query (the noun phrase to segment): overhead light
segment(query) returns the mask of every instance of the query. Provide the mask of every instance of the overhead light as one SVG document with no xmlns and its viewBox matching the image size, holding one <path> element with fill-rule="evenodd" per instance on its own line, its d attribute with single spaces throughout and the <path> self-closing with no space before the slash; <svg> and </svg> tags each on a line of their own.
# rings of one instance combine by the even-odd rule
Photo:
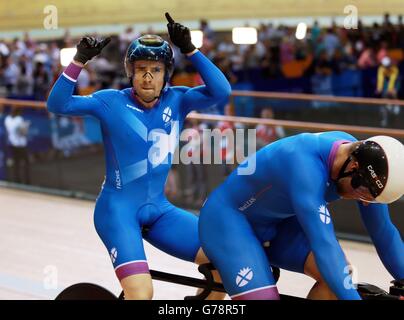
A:
<svg viewBox="0 0 404 320">
<path fill-rule="evenodd" d="M 256 28 L 252 27 L 236 27 L 232 29 L 232 40 L 234 44 L 256 44 L 257 42 L 257 32 Z"/>
<path fill-rule="evenodd" d="M 191 30 L 191 40 L 193 44 L 196 48 L 201 48 L 203 44 L 203 32 L 200 30 Z"/>
<path fill-rule="evenodd" d="M 60 61 L 61 65 L 65 67 L 69 65 L 72 61 L 77 51 L 77 49 L 75 48 L 62 48 L 60 52 Z"/>
<path fill-rule="evenodd" d="M 306 37 L 307 31 L 307 24 L 302 22 L 297 25 L 295 36 L 298 40 L 302 40 Z"/>
</svg>

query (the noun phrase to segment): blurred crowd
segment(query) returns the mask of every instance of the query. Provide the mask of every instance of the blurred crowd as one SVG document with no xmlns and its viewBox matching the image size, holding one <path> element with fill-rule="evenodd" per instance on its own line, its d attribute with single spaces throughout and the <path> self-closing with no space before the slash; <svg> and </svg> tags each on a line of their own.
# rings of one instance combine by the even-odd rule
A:
<svg viewBox="0 0 404 320">
<path fill-rule="evenodd" d="M 237 75 L 246 70 L 259 68 L 268 78 L 288 77 L 290 72 L 287 66 L 294 62 L 301 62 L 301 68 L 304 75 L 319 74 L 337 74 L 347 69 L 363 69 L 380 66 L 384 57 L 389 57 L 394 65 L 401 59 L 404 48 L 404 24 L 400 15 L 394 25 L 390 20 L 390 15 L 385 13 L 383 23 L 364 26 L 359 19 L 357 29 L 346 29 L 333 23 L 331 27 L 321 28 L 317 22 L 310 26 L 306 36 L 302 41 L 295 38 L 296 26 L 261 24 L 258 30 L 258 42 L 254 45 L 233 45 L 231 32 L 214 32 L 205 20 L 200 21 L 200 28 L 204 33 L 203 45 L 200 50 L 218 65 L 232 84 L 239 82 Z M 21 39 L 17 38 L 11 41 L 0 41 L 0 95 L 44 100 L 51 85 L 63 68 L 60 63 L 60 49 L 67 47 L 74 47 L 78 40 L 67 32 L 63 39 L 43 42 L 31 39 L 28 33 Z M 106 87 L 120 88 L 128 85 L 123 68 L 123 56 L 128 45 L 132 40 L 140 35 L 133 27 L 128 27 L 121 35 L 112 35 L 112 42 L 101 55 L 89 64 L 79 77 L 77 89 L 80 93 L 86 93 Z M 201 80 L 196 77 L 189 77 L 193 72 L 192 66 L 180 53 L 176 51 L 176 71 L 172 80 L 173 84 L 198 85 Z M 146 33 L 155 33 L 152 29 Z"/>
<path fill-rule="evenodd" d="M 298 40 L 295 35 L 297 26 L 261 24 L 258 29 L 258 42 L 253 45 L 237 45 L 233 43 L 231 32 L 214 32 L 206 20 L 200 21 L 200 30 L 204 32 L 203 44 L 200 50 L 220 68 L 233 86 L 247 80 L 244 75 L 250 70 L 258 70 L 265 78 L 274 79 L 306 76 L 318 80 L 319 94 L 332 75 L 339 74 L 347 70 L 365 70 L 371 68 L 377 69 L 377 77 L 373 91 L 375 96 L 396 99 L 401 81 L 400 73 L 397 66 L 404 58 L 404 27 L 402 16 L 396 18 L 397 23 L 392 24 L 390 14 L 385 14 L 382 23 L 364 26 L 359 19 L 357 29 L 347 29 L 334 23 L 329 27 L 322 27 L 316 22 L 310 26 L 304 39 Z M 45 100 L 52 85 L 64 68 L 60 61 L 61 49 L 74 47 L 80 38 L 70 36 L 68 30 L 63 38 L 50 41 L 40 41 L 32 39 L 27 32 L 22 39 L 17 38 L 11 41 L 0 40 L 0 97 L 5 97 L 29 100 Z M 134 27 L 129 27 L 121 34 L 112 36 L 111 43 L 103 50 L 102 54 L 89 62 L 80 74 L 75 93 L 85 95 L 104 88 L 121 89 L 130 85 L 124 74 L 123 61 L 126 50 L 131 41 L 141 35 Z M 186 171 L 182 182 L 183 188 L 177 187 L 181 180 L 176 166 L 174 166 L 167 182 L 167 192 L 173 198 L 183 196 L 189 204 L 201 204 L 209 188 L 207 184 L 208 178 L 205 165 L 196 163 L 184 167 Z M 69 123 L 74 124 L 70 133 L 65 135 L 65 139 L 54 139 L 54 148 L 63 150 L 64 156 L 69 155 L 76 146 L 88 146 L 91 142 L 83 140 L 84 134 L 82 120 L 61 117 L 57 122 L 60 128 L 69 128 Z M 170 85 L 196 86 L 203 83 L 189 61 L 175 48 L 175 69 Z M 256 128 L 257 149 L 286 135 L 283 128 L 259 125 Z M 13 148 L 14 177 L 16 181 L 21 180 L 19 172 L 22 171 L 22 176 L 28 176 L 26 147 L 27 141 Z M 201 133 L 206 128 L 218 128 L 221 132 L 243 128 L 241 124 L 224 121 L 213 124 L 188 120 L 184 128 L 194 128 L 193 134 Z M 227 138 L 223 135 L 220 145 L 222 159 L 229 161 L 221 166 L 222 175 L 227 176 L 237 164 L 234 149 L 229 150 Z M 27 136 L 26 131 L 17 128 L 19 124 L 26 125 L 20 115 L 14 115 L 9 122 L 7 132 L 15 131 Z M 269 105 L 260 107 L 256 115 L 263 118 L 274 118 L 274 109 Z M 382 125 L 386 127 L 389 114 L 400 112 L 397 106 L 389 106 L 383 109 Z M 203 155 L 202 146 L 190 144 L 188 152 Z M 228 115 L 235 115 L 235 109 L 230 105 L 225 105 L 219 112 Z M 151 29 L 144 33 L 156 33 Z M 184 194 L 178 195 L 179 190 L 183 190 Z"/>
</svg>

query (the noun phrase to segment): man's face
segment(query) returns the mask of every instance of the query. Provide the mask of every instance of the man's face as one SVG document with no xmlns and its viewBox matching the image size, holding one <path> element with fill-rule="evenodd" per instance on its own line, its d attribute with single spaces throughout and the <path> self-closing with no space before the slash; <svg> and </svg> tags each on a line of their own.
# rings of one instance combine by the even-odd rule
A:
<svg viewBox="0 0 404 320">
<path fill-rule="evenodd" d="M 159 96 L 161 90 L 164 84 L 165 67 L 162 62 L 158 61 L 138 60 L 140 61 L 135 61 L 134 68 L 133 86 L 137 94 L 140 98 L 146 102 L 150 102 L 154 100 L 154 98 Z"/>
<path fill-rule="evenodd" d="M 351 184 L 352 178 L 353 177 L 350 176 L 339 179 L 337 183 L 337 191 L 340 196 L 345 199 L 361 200 L 367 202 L 374 202 L 375 200 L 371 193 L 367 188 L 363 186 L 359 186 L 358 188 L 354 189 Z M 349 172 L 358 168 L 358 162 L 352 160 L 348 165 L 345 172 Z"/>
</svg>

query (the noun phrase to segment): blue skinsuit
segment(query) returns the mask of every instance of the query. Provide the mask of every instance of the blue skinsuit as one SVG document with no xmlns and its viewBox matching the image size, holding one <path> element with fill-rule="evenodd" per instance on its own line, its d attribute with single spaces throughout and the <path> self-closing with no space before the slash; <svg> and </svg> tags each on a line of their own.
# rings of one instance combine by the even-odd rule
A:
<svg viewBox="0 0 404 320">
<path fill-rule="evenodd" d="M 223 102 L 229 97 L 231 89 L 229 83 L 219 69 L 199 51 L 189 58 L 206 84 L 195 88 L 181 87 L 173 87 L 165 88 L 157 104 L 151 109 L 144 108 L 135 98 L 131 88 L 120 90 L 102 90 L 88 96 L 72 96 L 75 83 L 64 74 L 59 77 L 50 94 L 47 104 L 48 110 L 58 114 L 79 116 L 92 115 L 100 121 L 105 151 L 106 177 L 96 203 L 94 218 L 95 227 L 111 256 L 115 270 L 121 266 L 146 260 L 142 239 L 142 227 L 147 227 L 148 231 L 145 239 L 162 250 L 174 256 L 193 262 L 200 247 L 198 236 L 198 220 L 196 216 L 172 205 L 164 196 L 164 187 L 182 126 L 189 111 L 211 107 Z M 125 275 L 132 273 L 144 273 L 128 271 Z"/>
<path fill-rule="evenodd" d="M 199 228 L 202 247 L 210 260 L 220 272 L 225 288 L 231 296 L 273 285 L 274 281 L 269 264 L 293 271 L 303 273 L 304 264 L 309 253 L 313 252 L 321 275 L 339 299 L 360 299 L 359 294 L 350 285 L 346 260 L 343 252 L 335 236 L 333 224 L 327 208 L 327 204 L 340 198 L 336 191 L 336 186 L 330 177 L 331 163 L 330 154 L 336 143 L 358 141 L 352 136 L 343 132 L 327 132 L 319 134 L 304 133 L 279 140 L 266 146 L 253 155 L 256 159 L 256 171 L 250 175 L 238 175 L 236 170 L 227 178 L 225 182 L 212 192 L 202 209 L 199 221 Z M 387 205 L 375 204 L 364 206 L 358 201 L 362 219 L 386 268 L 396 280 L 404 277 L 404 244 L 397 229 L 391 222 Z M 247 272 L 251 278 L 238 283 Z M 262 245 L 269 242 L 269 248 Z"/>
</svg>

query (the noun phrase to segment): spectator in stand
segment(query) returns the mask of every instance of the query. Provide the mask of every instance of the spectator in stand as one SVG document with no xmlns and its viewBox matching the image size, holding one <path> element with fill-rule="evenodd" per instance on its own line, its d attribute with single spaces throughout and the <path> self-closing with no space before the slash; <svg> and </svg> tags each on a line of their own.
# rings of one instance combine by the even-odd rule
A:
<svg viewBox="0 0 404 320">
<path fill-rule="evenodd" d="M 264 23 L 260 23 L 260 24 L 257 31 L 258 31 L 258 41 L 264 42 L 268 37 L 267 27 Z"/>
<path fill-rule="evenodd" d="M 260 62 L 265 53 L 264 50 L 261 50 L 261 45 L 258 43 L 253 45 L 249 45 L 246 49 L 244 53 L 244 68 L 249 69 L 253 69 L 257 68 L 260 64 Z"/>
<path fill-rule="evenodd" d="M 235 71 L 239 71 L 243 70 L 244 62 L 244 55 L 242 54 L 240 46 L 236 46 L 235 48 L 235 52 L 229 57 L 232 67 L 232 70 Z"/>
<path fill-rule="evenodd" d="M 10 114 L 6 116 L 5 121 L 5 126 L 11 151 L 11 155 L 13 164 L 13 181 L 18 183 L 30 184 L 30 172 L 28 148 L 27 149 L 28 139 L 28 133 L 30 122 L 25 120 L 22 116 L 21 108 L 13 107 Z"/>
<path fill-rule="evenodd" d="M 26 49 L 26 47 L 25 43 L 21 40 L 17 38 L 16 38 L 12 41 L 11 46 L 11 57 L 13 62 L 17 62 L 19 58 L 23 55 Z"/>
<path fill-rule="evenodd" d="M 237 78 L 235 74 L 233 73 L 232 68 L 231 61 L 226 54 L 222 53 L 218 53 L 214 59 L 212 60 L 215 64 L 222 72 L 230 83 L 230 84 L 234 84 L 237 82 Z"/>
<path fill-rule="evenodd" d="M 383 25 L 389 24 L 390 22 L 390 15 L 387 11 L 384 15 L 383 20 Z"/>
<path fill-rule="evenodd" d="M 8 56 L 4 58 L 4 65 L 0 74 L 3 78 L 3 82 L 6 88 L 7 92 L 8 96 L 9 95 L 14 93 L 14 89 L 18 79 L 19 75 L 20 72 L 18 67 L 12 60 L 11 56 Z"/>
<path fill-rule="evenodd" d="M 29 54 L 25 53 L 19 59 L 19 61 L 17 65 L 19 66 L 21 72 L 21 68 L 24 67 L 26 68 L 26 73 L 32 76 L 33 74 L 33 66 L 32 55 L 30 58 Z M 17 93 L 18 95 L 18 92 Z"/>
<path fill-rule="evenodd" d="M 226 177 L 228 176 L 237 164 L 236 163 L 235 155 L 237 146 L 235 142 L 235 130 L 238 128 L 242 128 L 242 125 L 240 123 L 223 120 L 218 122 L 216 128 L 220 130 L 221 135 L 220 146 L 220 155 L 223 175 Z M 231 104 L 227 104 L 224 109 L 224 114 L 227 116 L 234 116 L 234 110 Z"/>
<path fill-rule="evenodd" d="M 380 47 L 377 53 L 377 63 L 380 64 L 382 63 L 383 58 L 385 58 L 388 54 L 388 42 L 386 41 L 382 41 L 380 45 Z"/>
<path fill-rule="evenodd" d="M 66 29 L 63 39 L 64 43 L 63 47 L 67 48 L 70 47 L 74 47 L 74 40 L 71 36 L 70 31 L 69 29 Z"/>
<path fill-rule="evenodd" d="M 342 48 L 337 48 L 334 53 L 334 55 L 331 61 L 331 63 L 332 69 L 334 74 L 339 74 L 343 72 L 348 69 L 353 69 L 357 66 L 356 65 L 355 61 L 352 56 L 350 56 L 344 53 Z"/>
<path fill-rule="evenodd" d="M 262 72 L 265 77 L 272 78 L 276 78 L 282 75 L 282 70 L 281 72 L 280 64 L 277 62 L 276 55 L 275 56 L 272 49 L 268 50 L 267 51 L 263 58 L 262 58 L 260 66 L 262 70 Z"/>
<path fill-rule="evenodd" d="M 220 42 L 217 47 L 217 54 L 225 54 L 229 56 L 230 59 L 232 57 L 230 56 L 236 52 L 236 46 L 232 41 L 232 35 L 233 34 L 229 33 L 225 35 L 223 41 Z"/>
<path fill-rule="evenodd" d="M 35 51 L 35 53 L 33 57 L 33 63 L 41 63 L 44 67 L 45 71 L 49 71 L 50 70 L 52 65 L 52 61 L 50 55 L 48 51 L 48 45 L 45 43 L 40 43 L 37 47 Z"/>
<path fill-rule="evenodd" d="M 293 61 L 295 58 L 295 44 L 293 39 L 289 36 L 282 37 L 282 41 L 280 47 L 280 54 L 281 64 L 284 64 Z"/>
<path fill-rule="evenodd" d="M 382 39 L 383 38 L 382 31 L 382 30 L 379 24 L 375 22 L 372 27 L 369 35 L 370 39 L 370 43 L 374 45 L 375 44 L 379 43 Z"/>
<path fill-rule="evenodd" d="M 327 51 L 323 50 L 320 54 L 318 59 L 314 60 L 308 71 L 309 74 L 312 74 L 311 79 L 311 83 L 314 94 L 325 95 L 333 95 L 332 84 L 332 76 L 333 66 L 328 57 Z M 312 106 L 316 108 L 322 107 L 326 107 L 331 106 L 329 102 L 316 101 L 312 101 Z"/>
<path fill-rule="evenodd" d="M 399 87 L 399 83 L 398 79 L 399 75 L 399 70 L 396 65 L 393 64 L 391 58 L 385 56 L 381 61 L 381 63 L 378 69 L 377 82 L 377 87 L 376 94 L 381 97 L 395 99 L 397 98 L 397 94 Z"/>
<path fill-rule="evenodd" d="M 184 167 L 185 173 L 185 181 L 184 194 L 186 205 L 201 206 L 207 195 L 207 181 L 208 179 L 205 167 L 203 163 L 203 129 L 207 128 L 206 123 L 198 123 L 198 120 L 192 119 L 187 119 L 185 125 L 185 129 L 183 132 L 184 138 L 187 142 L 183 150 L 186 152 L 187 158 L 191 160 L 190 164 L 186 163 Z"/>
<path fill-rule="evenodd" d="M 215 34 L 214 32 L 209 25 L 208 21 L 206 19 L 202 19 L 201 21 L 200 19 L 200 29 L 203 33 L 205 38 L 211 41 L 212 43 L 215 39 Z"/>
<path fill-rule="evenodd" d="M 311 37 L 310 37 L 312 42 L 315 43 L 316 43 L 318 38 L 319 38 L 321 34 L 321 30 L 319 26 L 318 21 L 316 20 L 313 25 L 313 26 L 311 30 Z"/>
<path fill-rule="evenodd" d="M 340 47 L 340 41 L 338 37 L 332 28 L 328 28 L 323 40 L 325 49 L 327 53 L 328 58 L 332 58 L 336 49 L 339 47 Z"/>
<path fill-rule="evenodd" d="M 264 33 L 265 31 L 265 33 L 263 37 L 262 38 L 263 42 L 265 40 L 273 40 L 276 36 L 277 30 L 272 23 L 268 23 L 266 26 Z"/>
<path fill-rule="evenodd" d="M 332 65 L 326 50 L 322 50 L 319 55 L 318 58 L 313 60 L 312 64 L 308 70 L 308 73 L 311 74 L 323 76 L 330 76 L 332 73 Z"/>
<path fill-rule="evenodd" d="M 378 69 L 377 78 L 377 84 L 376 95 L 383 98 L 393 99 L 397 99 L 397 94 L 400 87 L 399 74 L 399 70 L 396 65 L 393 64 L 390 58 L 387 56 L 382 59 L 382 60 L 380 65 Z M 392 119 L 400 113 L 400 106 L 394 105 L 387 105 L 380 108 L 382 118 L 381 122 L 381 126 L 385 127 L 389 125 Z"/>
<path fill-rule="evenodd" d="M 0 56 L 5 57 L 10 55 L 10 50 L 7 44 L 2 40 L 0 40 Z"/>
<path fill-rule="evenodd" d="M 140 33 L 135 31 L 134 27 L 132 26 L 128 26 L 125 31 L 124 33 L 120 34 L 119 38 L 120 46 L 120 50 L 121 54 L 124 54 L 127 48 L 132 41 L 140 36 Z"/>
<path fill-rule="evenodd" d="M 256 125 L 256 134 L 257 150 L 260 149 L 266 145 L 275 141 L 281 138 L 285 137 L 285 132 L 282 126 L 271 126 L 262 124 Z M 274 119 L 274 110 L 270 107 L 266 107 L 261 110 L 261 118 L 266 119 Z"/>
<path fill-rule="evenodd" d="M 398 18 L 397 33 L 397 47 L 404 51 L 404 25 L 402 16 L 401 14 Z"/>
<path fill-rule="evenodd" d="M 375 67 L 378 65 L 377 62 L 375 50 L 373 47 L 368 47 L 362 52 L 358 60 L 358 67 L 361 69 L 365 69 Z"/>
<path fill-rule="evenodd" d="M 34 80 L 32 74 L 33 73 L 28 72 L 26 65 L 24 63 L 20 63 L 20 72 L 16 82 L 15 89 L 16 95 L 19 97 L 29 98 L 33 99 L 33 92 Z"/>
<path fill-rule="evenodd" d="M 45 69 L 45 65 L 41 62 L 37 62 L 33 73 L 34 83 L 34 94 L 35 100 L 39 100 L 41 101 L 46 100 L 48 92 L 50 88 L 50 78 L 48 73 Z"/>
</svg>

